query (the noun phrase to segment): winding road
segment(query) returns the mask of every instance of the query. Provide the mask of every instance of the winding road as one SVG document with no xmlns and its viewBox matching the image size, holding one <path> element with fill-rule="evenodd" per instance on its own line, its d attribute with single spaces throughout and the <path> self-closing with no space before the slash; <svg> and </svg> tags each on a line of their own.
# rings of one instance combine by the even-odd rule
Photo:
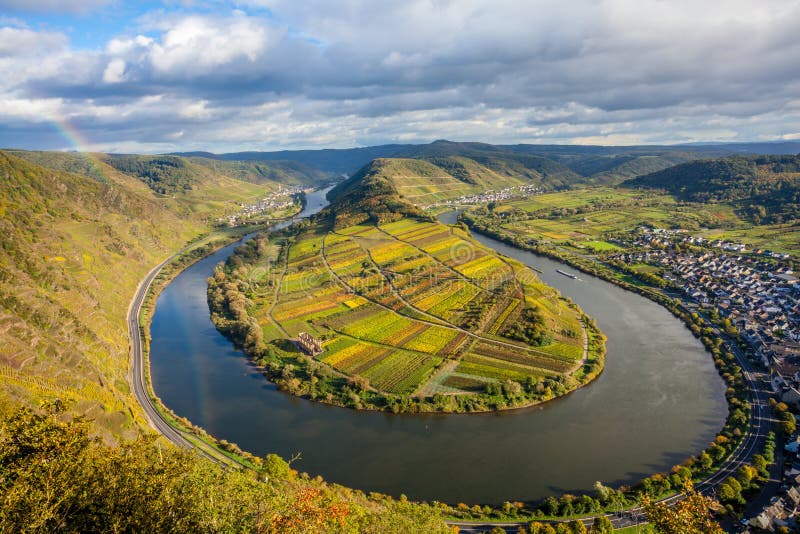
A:
<svg viewBox="0 0 800 534">
<path fill-rule="evenodd" d="M 179 255 L 181 251 L 154 267 L 140 283 L 129 306 L 127 320 L 131 351 L 131 370 L 129 378 L 135 396 L 152 428 L 160 433 L 171 442 L 185 449 L 195 449 L 203 456 L 217 463 L 223 463 L 220 455 L 216 455 L 210 452 L 210 447 L 202 445 L 195 440 L 191 440 L 181 431 L 172 426 L 156 407 L 154 400 L 150 396 L 145 375 L 144 344 L 143 340 L 144 334 L 140 319 L 141 311 L 148 292 L 153 282 L 162 269 Z M 232 465 L 233 460 L 224 462 L 228 465 Z"/>
<path fill-rule="evenodd" d="M 734 354 L 743 371 L 745 379 L 749 387 L 750 403 L 751 409 L 747 433 L 738 447 L 716 471 L 705 479 L 695 484 L 695 489 L 704 495 L 713 497 L 719 485 L 729 477 L 735 474 L 738 468 L 750 462 L 753 456 L 761 451 L 772 426 L 769 403 L 770 391 L 767 374 L 755 370 L 736 344 L 715 326 L 711 328 L 715 335 L 723 339 Z M 461 532 L 486 532 L 498 526 L 509 532 L 516 532 L 518 527 L 526 525 L 529 521 L 524 522 L 450 522 L 451 525 L 458 526 Z M 629 527 L 645 523 L 643 507 L 637 506 L 615 513 L 606 515 L 612 522 L 615 529 Z M 668 504 L 675 504 L 684 498 L 683 494 L 677 494 L 658 501 Z M 594 517 L 580 519 L 587 526 L 593 522 Z M 684 306 L 688 309 L 694 307 L 684 302 Z"/>
<path fill-rule="evenodd" d="M 140 315 L 147 294 L 155 279 L 164 267 L 180 254 L 179 252 L 153 268 L 139 284 L 128 310 L 127 319 L 131 349 L 131 366 L 130 379 L 135 397 L 141 406 L 151 426 L 174 444 L 187 449 L 196 449 L 199 453 L 215 462 L 227 465 L 239 465 L 218 453 L 214 454 L 211 447 L 175 428 L 159 411 L 150 395 L 145 375 L 145 362 L 143 346 L 143 328 L 140 322 Z M 704 495 L 713 495 L 720 484 L 762 449 L 767 435 L 771 429 L 768 383 L 764 374 L 754 370 L 739 348 L 720 331 L 714 327 L 714 333 L 724 339 L 735 355 L 749 386 L 751 407 L 748 431 L 739 446 L 716 472 L 704 480 L 694 485 Z M 515 532 L 517 528 L 528 522 L 489 522 L 483 523 L 449 522 L 465 532 L 484 532 L 498 526 L 510 532 Z M 633 507 L 608 516 L 617 529 L 642 523 L 643 511 L 642 507 Z M 668 504 L 678 502 L 683 496 L 679 494 L 662 500 Z M 592 517 L 581 520 L 588 525 L 593 521 Z"/>
</svg>

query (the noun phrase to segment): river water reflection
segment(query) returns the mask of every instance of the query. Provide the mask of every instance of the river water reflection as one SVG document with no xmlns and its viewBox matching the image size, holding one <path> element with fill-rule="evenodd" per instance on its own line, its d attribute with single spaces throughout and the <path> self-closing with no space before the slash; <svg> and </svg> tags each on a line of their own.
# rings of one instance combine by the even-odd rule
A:
<svg viewBox="0 0 800 534">
<path fill-rule="evenodd" d="M 665 470 L 704 448 L 722 426 L 727 412 L 723 385 L 708 354 L 682 323 L 654 302 L 582 273 L 577 281 L 556 273 L 555 269 L 572 270 L 556 262 L 505 245 L 486 237 L 476 236 L 482 243 L 543 271 L 540 277 L 569 296 L 595 319 L 608 338 L 607 370 L 592 384 L 545 406 L 494 414 L 440 415 L 398 415 L 353 411 L 302 400 L 278 392 L 211 324 L 206 299 L 206 280 L 216 264 L 225 259 L 235 247 L 229 246 L 182 272 L 159 296 L 152 324 L 151 369 L 155 391 L 168 407 L 214 434 L 258 455 L 274 452 L 287 456 L 300 452 L 299 469 L 351 487 L 419 499 L 474 503 L 498 503 L 508 500 L 531 500 L 566 491 L 589 490 L 597 479 L 607 483 L 629 483 L 654 472 Z M 324 191 L 309 195 L 305 215 L 324 207 Z"/>
</svg>

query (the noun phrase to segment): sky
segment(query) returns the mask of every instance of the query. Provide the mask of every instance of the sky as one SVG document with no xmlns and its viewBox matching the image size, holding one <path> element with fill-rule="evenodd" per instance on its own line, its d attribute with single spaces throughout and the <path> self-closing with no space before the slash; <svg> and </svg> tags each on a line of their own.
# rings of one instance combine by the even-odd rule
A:
<svg viewBox="0 0 800 534">
<path fill-rule="evenodd" d="M 422 143 L 440 139 L 497 143 L 547 143 L 619 145 L 780 140 L 800 140 L 800 1 L 774 0 L 378 0 L 178 0 L 129 2 L 124 0 L 0 0 L 0 146 L 10 148 L 152 153 L 197 150 L 217 152 L 311 148 L 340 148 L 391 143 Z"/>
</svg>

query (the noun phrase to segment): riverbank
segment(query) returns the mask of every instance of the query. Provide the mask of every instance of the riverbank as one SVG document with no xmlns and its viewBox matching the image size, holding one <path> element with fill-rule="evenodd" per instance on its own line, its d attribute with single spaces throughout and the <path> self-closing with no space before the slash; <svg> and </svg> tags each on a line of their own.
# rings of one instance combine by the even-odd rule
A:
<svg viewBox="0 0 800 534">
<path fill-rule="evenodd" d="M 518 249 L 549 257 L 583 272 L 600 278 L 617 286 L 645 297 L 664 307 L 683 322 L 702 343 L 714 359 L 715 366 L 728 387 L 726 394 L 729 410 L 725 425 L 710 446 L 700 454 L 700 458 L 712 458 L 711 463 L 699 461 L 693 456 L 682 463 L 689 468 L 693 478 L 697 479 L 710 469 L 714 469 L 724 462 L 744 445 L 744 437 L 749 434 L 753 417 L 751 405 L 755 398 L 753 389 L 738 362 L 737 347 L 725 343 L 721 338 L 718 329 L 707 322 L 703 317 L 688 309 L 682 301 L 670 298 L 656 289 L 633 284 L 618 277 L 612 268 L 587 258 L 568 254 L 556 249 L 530 244 L 499 230 L 479 224 L 468 216 L 463 220 L 471 230 L 512 246 Z M 706 463 L 705 467 L 698 469 L 700 463 Z"/>
<path fill-rule="evenodd" d="M 524 408 L 554 400 L 590 383 L 603 371 L 606 340 L 594 322 L 574 304 L 548 288 L 553 297 L 534 305 L 541 310 L 558 308 L 555 319 L 576 315 L 570 341 L 578 352 L 573 359 L 557 360 L 544 350 L 550 347 L 510 342 L 498 336 L 484 337 L 484 330 L 495 321 L 497 331 L 515 309 L 513 305 L 504 313 L 501 307 L 495 314 L 499 319 L 479 317 L 484 326 L 473 331 L 413 308 L 390 280 L 387 292 L 373 301 L 366 292 L 351 288 L 362 286 L 361 279 L 345 281 L 337 275 L 326 258 L 324 239 L 305 229 L 291 233 L 263 234 L 230 256 L 223 267 L 216 269 L 208 284 L 208 301 L 213 323 L 246 354 L 279 389 L 296 396 L 336 406 L 369 411 L 389 411 L 395 413 L 483 413 Z M 460 364 L 465 353 L 468 361 L 475 347 L 490 342 L 506 353 L 511 349 L 518 351 L 502 369 L 505 379 L 489 379 L 480 383 L 482 391 L 423 395 L 418 392 L 408 394 L 390 393 L 367 381 L 369 374 L 349 376 L 319 362 L 339 357 L 327 346 L 335 346 L 353 321 L 365 321 L 370 329 L 381 329 L 365 319 L 363 310 L 370 305 L 383 314 L 392 313 L 393 307 L 386 300 L 389 294 L 409 311 L 395 319 L 407 321 L 408 328 L 420 335 L 420 327 L 428 337 L 455 334 L 468 343 L 452 357 L 445 358 L 429 372 L 441 382 L 436 373 L 440 368 L 449 375 L 454 371 L 450 363 Z M 356 318 L 350 321 L 338 317 L 348 313 L 348 309 L 292 329 L 315 329 L 324 331 L 321 338 L 326 347 L 323 358 L 312 358 L 302 352 L 291 342 L 290 335 L 275 318 L 277 295 L 289 284 L 297 284 L 298 274 L 301 278 L 303 300 L 291 308 L 314 306 L 314 311 L 334 306 L 325 304 L 333 289 L 348 289 L 341 298 L 360 306 Z M 544 366 L 557 362 L 564 372 L 545 375 L 539 367 L 534 375 L 517 378 L 528 351 Z M 522 264 L 495 261 L 515 275 L 514 283 L 534 277 Z M 288 273 L 290 259 L 298 256 L 304 267 L 297 275 Z M 383 354 L 390 345 L 373 343 L 364 347 L 379 355 Z M 313 250 L 320 241 L 322 245 L 316 256 L 306 258 L 306 250 Z M 316 288 L 313 283 L 334 276 L 327 286 Z M 406 352 L 402 358 L 412 361 L 423 353 Z M 532 286 L 522 285 L 517 291 L 542 291 Z M 323 296 L 308 302 L 306 295 L 312 292 Z M 313 268 L 322 263 L 328 270 L 317 273 Z M 478 250 L 477 243 L 463 242 L 463 246 Z M 437 225 L 431 228 L 448 236 L 448 231 Z M 473 285 L 481 282 L 465 278 L 463 282 Z M 428 383 L 434 378 L 422 377 L 419 384 Z M 551 338 L 547 343 L 564 350 Z M 371 342 L 376 334 L 366 333 Z M 281 301 L 282 308 L 290 305 Z"/>
<path fill-rule="evenodd" d="M 132 373 L 141 375 L 143 384 L 138 385 L 136 376 L 132 377 L 135 392 L 141 387 L 148 400 L 140 399 L 140 403 L 148 402 L 153 411 L 148 416 L 157 429 L 181 446 L 193 446 L 209 459 L 235 467 L 260 468 L 261 459 L 225 440 L 220 440 L 209 434 L 204 428 L 177 414 L 160 399 L 153 388 L 149 355 L 151 323 L 156 301 L 160 293 L 172 280 L 197 262 L 227 247 L 245 240 L 256 233 L 266 224 L 283 224 L 294 219 L 307 206 L 305 195 L 301 195 L 299 208 L 285 217 L 214 230 L 193 240 L 149 274 L 140 290 L 145 292 L 135 300 L 129 313 L 130 328 L 139 332 L 139 346 L 134 342 Z M 159 418 L 165 425 L 159 426 Z M 138 363 L 135 358 L 142 358 Z M 135 314 L 135 322 L 131 314 Z"/>
<path fill-rule="evenodd" d="M 672 458 L 688 457 L 713 438 L 724 420 L 725 408 L 722 385 L 701 347 L 670 315 L 651 302 L 604 283 L 596 284 L 590 279 L 579 283 L 580 293 L 563 288 L 582 307 L 587 306 L 608 336 L 610 358 L 602 375 L 590 387 L 533 408 L 460 417 L 432 414 L 403 415 L 347 410 L 301 400 L 278 391 L 210 322 L 206 300 L 207 280 L 216 265 L 227 257 L 231 249 L 224 249 L 184 270 L 161 294 L 152 327 L 151 370 L 157 394 L 176 413 L 214 434 L 258 455 L 274 452 L 288 458 L 301 451 L 298 468 L 344 485 L 419 500 L 474 503 L 531 502 L 553 494 L 552 487 L 570 488 L 572 494 L 590 490 L 597 479 L 615 486 L 633 483 L 657 469 L 669 470 Z M 586 436 L 592 436 L 592 455 L 585 456 Z M 572 281 L 560 275 L 556 285 Z M 480 463 L 480 471 L 463 467 Z"/>
</svg>

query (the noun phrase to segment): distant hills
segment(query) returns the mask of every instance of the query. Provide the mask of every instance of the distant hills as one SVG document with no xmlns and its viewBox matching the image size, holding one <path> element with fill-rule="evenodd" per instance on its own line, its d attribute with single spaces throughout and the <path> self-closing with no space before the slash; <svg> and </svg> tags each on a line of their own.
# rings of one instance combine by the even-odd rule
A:
<svg viewBox="0 0 800 534">
<path fill-rule="evenodd" d="M 464 157 L 495 170 L 503 168 L 523 173 L 527 169 L 546 176 L 553 187 L 563 187 L 565 183 L 588 184 L 613 184 L 639 175 L 657 171 L 685 162 L 737 154 L 794 154 L 800 152 L 800 142 L 699 144 L 664 146 L 615 146 L 545 145 L 518 144 L 514 145 L 494 145 L 483 143 L 469 143 L 440 140 L 432 143 L 419 145 L 395 144 L 347 149 L 306 150 L 266 152 L 245 152 L 218 154 L 203 152 L 176 153 L 175 155 L 223 161 L 268 162 L 275 165 L 287 165 L 290 161 L 337 177 L 350 176 L 374 159 L 383 158 L 407 158 L 432 160 L 444 157 Z"/>
<path fill-rule="evenodd" d="M 140 180 L 155 192 L 164 195 L 190 192 L 211 185 L 238 187 L 242 181 L 257 184 L 272 190 L 284 185 L 300 185 L 317 186 L 331 181 L 333 175 L 298 162 L 266 162 L 230 161 L 195 157 L 183 157 L 171 155 L 85 154 L 77 153 L 30 151 L 15 150 L 8 153 L 37 165 L 54 170 L 79 173 L 105 182 L 109 169 Z"/>
<path fill-rule="evenodd" d="M 427 145 L 393 144 L 359 148 L 215 154 L 206 152 L 187 152 L 161 155 L 91 154 L 10 150 L 11 154 L 46 168 L 82 174 L 103 180 L 103 172 L 97 171 L 100 163 L 142 181 L 158 194 L 169 195 L 189 191 L 218 179 L 230 179 L 263 185 L 273 190 L 283 185 L 318 186 L 354 175 L 376 160 L 404 160 L 402 174 L 412 181 L 417 172 L 422 177 L 437 176 L 436 192 L 427 194 L 414 184 L 406 184 L 407 191 L 399 191 L 418 205 L 475 192 L 529 183 L 550 191 L 589 185 L 612 185 L 688 162 L 744 154 L 792 154 L 800 152 L 800 142 L 615 147 L 610 146 L 554 145 L 494 145 L 485 143 L 438 140 Z M 424 162 L 414 167 L 408 160 Z M 447 189 L 452 195 L 443 194 Z"/>
<path fill-rule="evenodd" d="M 667 191 L 682 200 L 697 202 L 733 202 L 740 212 L 758 223 L 779 223 L 800 218 L 800 156 L 774 155 L 748 156 L 738 156 L 690 162 L 625 181 L 621 185 L 625 187 L 657 189 Z"/>
</svg>

